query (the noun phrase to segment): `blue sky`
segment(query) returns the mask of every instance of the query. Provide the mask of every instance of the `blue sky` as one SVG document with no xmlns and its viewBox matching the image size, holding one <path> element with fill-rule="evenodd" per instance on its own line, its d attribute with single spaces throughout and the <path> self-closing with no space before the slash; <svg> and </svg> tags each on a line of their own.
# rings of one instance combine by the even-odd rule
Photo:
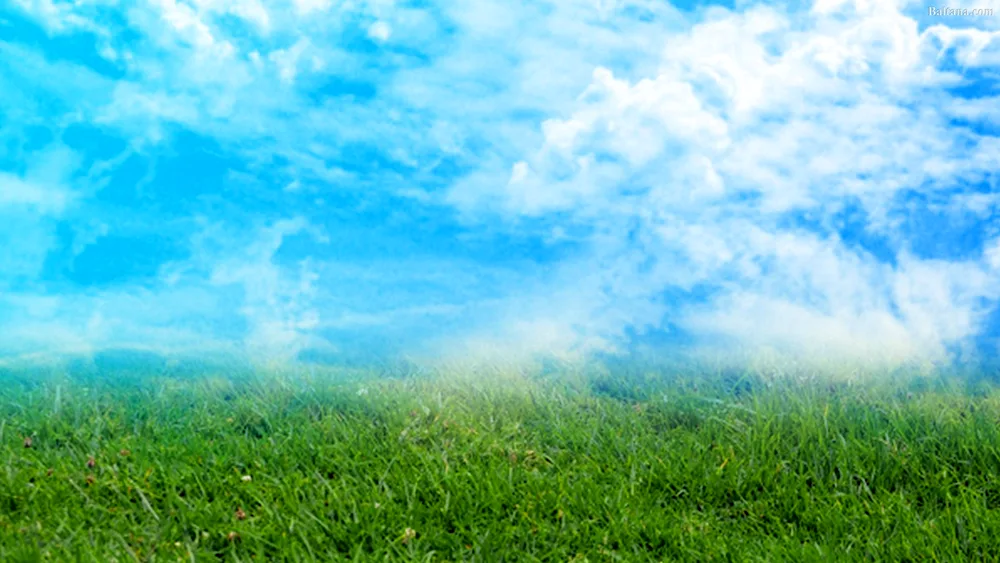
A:
<svg viewBox="0 0 1000 563">
<path fill-rule="evenodd" d="M 993 9 L 994 15 L 932 16 L 926 4 L 898 1 L 788 3 L 679 3 L 639 0 L 561 0 L 557 1 L 223 0 L 12 0 L 0 8 L 0 354 L 12 356 L 136 347 L 161 352 L 233 351 L 273 359 L 356 355 L 359 350 L 446 354 L 625 351 L 648 344 L 779 350 L 824 357 L 903 360 L 961 353 L 997 356 L 1000 328 L 1000 7 L 995 0 L 956 0 L 948 7 Z"/>
</svg>

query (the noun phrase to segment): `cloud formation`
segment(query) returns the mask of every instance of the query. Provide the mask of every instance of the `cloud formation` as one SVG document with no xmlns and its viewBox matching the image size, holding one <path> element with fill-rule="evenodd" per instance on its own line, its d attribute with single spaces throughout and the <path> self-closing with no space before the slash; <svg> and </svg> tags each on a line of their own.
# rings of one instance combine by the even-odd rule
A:
<svg viewBox="0 0 1000 563">
<path fill-rule="evenodd" d="M 136 3 L 17 0 L 1 14 L 8 37 L 0 46 L 0 131 L 0 346 L 5 354 L 136 346 L 165 351 L 227 349 L 275 359 L 365 349 L 571 353 L 628 349 L 646 343 L 772 348 L 822 357 L 899 360 L 998 353 L 1000 283 L 1000 185 L 1000 16 L 938 16 L 919 2 L 822 1 L 812 4 L 671 5 L 643 0 L 451 3 L 163 0 Z M 968 0 L 951 7 L 1000 10 Z"/>
</svg>

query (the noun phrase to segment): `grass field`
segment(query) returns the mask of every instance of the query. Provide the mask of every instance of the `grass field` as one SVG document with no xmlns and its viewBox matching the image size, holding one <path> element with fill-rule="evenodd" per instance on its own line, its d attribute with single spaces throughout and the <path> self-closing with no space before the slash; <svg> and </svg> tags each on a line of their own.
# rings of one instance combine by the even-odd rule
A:
<svg viewBox="0 0 1000 563">
<path fill-rule="evenodd" d="M 250 376 L 34 375 L 7 372 L 0 394 L 0 561 L 470 561 L 806 561 L 815 560 L 940 561 L 1000 560 L 1000 393 L 990 385 L 942 376 L 872 375 L 855 383 L 724 371 L 673 373 L 614 368 L 610 370 L 474 370 L 421 374 L 344 371 L 310 375 L 273 373 Z"/>
</svg>

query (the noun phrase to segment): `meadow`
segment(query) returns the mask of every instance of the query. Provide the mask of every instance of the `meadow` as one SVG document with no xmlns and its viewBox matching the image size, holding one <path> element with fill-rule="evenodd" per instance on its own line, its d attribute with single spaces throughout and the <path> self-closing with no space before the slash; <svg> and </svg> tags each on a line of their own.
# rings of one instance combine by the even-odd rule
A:
<svg viewBox="0 0 1000 563">
<path fill-rule="evenodd" d="M 245 373 L 37 373 L 15 370 L 0 373 L 0 561 L 991 561 L 1000 559 L 1000 391 L 988 378 L 939 373 L 919 375 L 899 370 L 841 378 L 732 369 L 649 369 L 622 364 L 586 367 L 536 366 L 532 368 L 259 370 Z"/>
</svg>

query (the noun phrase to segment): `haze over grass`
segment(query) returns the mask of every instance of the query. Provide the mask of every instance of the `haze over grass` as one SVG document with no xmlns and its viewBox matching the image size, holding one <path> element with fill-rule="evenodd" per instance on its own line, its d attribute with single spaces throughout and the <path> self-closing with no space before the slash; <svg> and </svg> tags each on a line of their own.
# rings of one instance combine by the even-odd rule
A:
<svg viewBox="0 0 1000 563">
<path fill-rule="evenodd" d="M 358 354 L 572 354 L 668 346 L 763 349 L 821 359 L 902 362 L 997 356 L 1000 235 L 998 224 L 1000 17 L 935 17 L 917 2 L 703 3 L 638 0 L 479 1 L 177 0 L 74 2 L 13 0 L 0 8 L 0 353 L 6 356 L 135 348 L 168 354 L 223 354 L 278 361 Z M 952 8 L 999 8 L 994 0 L 958 0 Z"/>
</svg>

